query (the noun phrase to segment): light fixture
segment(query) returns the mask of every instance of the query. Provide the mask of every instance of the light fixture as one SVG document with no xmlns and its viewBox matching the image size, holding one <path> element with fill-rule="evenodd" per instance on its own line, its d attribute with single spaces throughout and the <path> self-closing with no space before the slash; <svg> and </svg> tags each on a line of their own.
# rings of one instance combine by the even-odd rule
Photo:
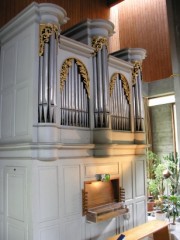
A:
<svg viewBox="0 0 180 240">
<path fill-rule="evenodd" d="M 110 181 L 110 174 L 96 174 L 96 180 L 104 182 L 106 182 Z"/>
</svg>

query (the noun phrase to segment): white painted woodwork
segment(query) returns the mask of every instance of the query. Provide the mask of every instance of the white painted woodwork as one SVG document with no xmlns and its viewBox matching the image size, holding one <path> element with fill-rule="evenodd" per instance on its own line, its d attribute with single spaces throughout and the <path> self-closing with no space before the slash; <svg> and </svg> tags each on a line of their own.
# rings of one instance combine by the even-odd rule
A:
<svg viewBox="0 0 180 240">
<path fill-rule="evenodd" d="M 59 200 L 58 175 L 58 168 L 55 166 L 50 167 L 46 166 L 48 167 L 40 167 L 38 168 L 39 186 L 39 206 L 40 214 L 39 218 L 40 222 L 50 221 L 51 220 L 55 220 L 59 218 Z"/>
<path fill-rule="evenodd" d="M 27 229 L 28 231 L 27 222 L 27 210 L 28 212 L 27 203 L 27 175 L 26 168 L 24 167 L 20 167 L 14 166 L 12 167 L 6 167 L 4 172 L 5 176 L 5 192 L 4 190 L 5 195 L 4 199 L 5 203 L 4 202 L 5 212 L 5 233 L 6 239 L 10 240 L 17 239 L 23 240 L 27 239 Z"/>
<path fill-rule="evenodd" d="M 132 188 L 133 184 L 133 162 L 131 161 L 123 161 L 121 167 L 122 180 L 123 186 L 126 190 L 126 200 L 132 200 L 133 198 L 133 193 L 134 195 L 133 191 L 134 189 Z"/>
<path fill-rule="evenodd" d="M 135 178 L 136 188 L 136 194 L 135 192 L 136 197 L 140 197 L 145 195 L 145 181 L 144 183 L 145 175 L 144 168 L 145 168 L 144 164 L 145 164 L 144 160 L 137 160 L 135 164 L 135 172 L 136 170 L 135 176 L 136 180 Z"/>
<path fill-rule="evenodd" d="M 60 26 L 68 20 L 65 10 L 54 4 L 42 4 L 32 3 L 1 30 L 0 35 L 1 52 L 0 71 L 0 240 L 91 240 L 103 240 L 117 233 L 142 223 L 146 220 L 145 163 L 145 154 L 144 133 L 113 131 L 109 129 L 94 129 L 93 79 L 93 73 L 92 60 L 93 48 L 77 41 L 61 36 L 58 50 L 57 79 L 57 107 L 56 124 L 48 123 L 38 123 L 38 109 L 39 23 L 53 23 Z M 90 128 L 60 127 L 60 115 L 59 111 L 60 105 L 60 72 L 63 62 L 70 57 L 76 58 L 83 62 L 87 69 L 90 80 Z M 130 218 L 117 217 L 100 223 L 88 223 L 82 213 L 82 191 L 85 181 L 96 179 L 95 174 L 110 173 L 111 177 L 120 179 L 120 186 L 125 188 L 126 194 L 126 203 L 130 211 Z M 123 73 L 131 87 L 132 64 L 113 56 L 109 56 L 108 69 L 110 78 L 114 72 Z M 105 33 L 112 30 L 112 23 L 107 23 Z M 107 22 L 100 21 L 98 27 L 103 27 L 101 23 Z M 97 32 L 97 27 L 93 31 Z"/>
<path fill-rule="evenodd" d="M 137 225 L 139 225 L 145 222 L 146 220 L 146 215 L 144 213 L 144 208 L 146 207 L 145 204 L 146 206 L 146 201 L 144 200 L 145 201 L 141 201 L 137 202 L 135 206 L 136 216 Z"/>
</svg>

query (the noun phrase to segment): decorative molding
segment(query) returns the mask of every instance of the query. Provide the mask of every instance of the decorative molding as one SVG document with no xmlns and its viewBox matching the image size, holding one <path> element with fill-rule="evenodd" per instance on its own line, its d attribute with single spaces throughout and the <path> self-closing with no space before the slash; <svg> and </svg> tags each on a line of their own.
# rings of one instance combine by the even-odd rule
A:
<svg viewBox="0 0 180 240">
<path fill-rule="evenodd" d="M 62 92 L 64 87 L 64 86 L 67 76 L 69 72 L 69 69 L 72 65 L 73 58 L 70 58 L 66 59 L 62 65 L 62 66 L 60 74 L 60 88 Z"/>
<path fill-rule="evenodd" d="M 180 74 L 178 73 L 172 73 L 174 74 L 170 75 L 170 78 L 176 77 L 180 77 Z"/>
<path fill-rule="evenodd" d="M 63 90 L 65 82 L 67 78 L 68 72 L 69 74 L 69 69 L 72 65 L 72 61 L 74 60 L 78 67 L 79 71 L 81 75 L 82 76 L 86 91 L 87 91 L 88 97 L 90 97 L 90 82 L 87 69 L 86 68 L 84 64 L 79 60 L 75 58 L 69 58 L 65 60 L 62 66 L 60 74 L 60 87 L 61 91 Z"/>
<path fill-rule="evenodd" d="M 102 48 L 104 44 L 107 48 L 108 45 L 108 41 L 107 38 L 103 37 L 93 37 L 92 40 L 92 46 L 95 50 L 95 54 L 102 49 Z"/>
<path fill-rule="evenodd" d="M 138 61 L 134 61 L 132 62 L 134 67 L 133 66 L 132 79 L 132 85 L 135 85 L 136 83 L 136 78 L 138 75 L 139 70 L 142 71 L 142 62 Z"/>
<path fill-rule="evenodd" d="M 110 98 L 112 95 L 112 93 L 114 89 L 116 80 L 117 80 L 118 73 L 114 73 L 111 78 L 110 81 Z"/>
<path fill-rule="evenodd" d="M 88 208 L 88 194 L 83 188 L 82 191 L 82 216 L 85 216 L 87 214 Z"/>
<path fill-rule="evenodd" d="M 127 79 L 126 78 L 123 74 L 120 74 L 121 79 L 123 84 L 123 86 L 126 96 L 128 100 L 129 102 L 130 100 L 130 90 Z"/>
<path fill-rule="evenodd" d="M 59 48 L 64 50 L 67 51 L 71 52 L 71 54 L 74 53 L 80 55 L 78 56 L 83 56 L 89 58 L 93 55 L 94 51 L 93 47 L 87 45 L 82 43 L 83 42 L 76 41 L 72 39 L 68 38 L 63 35 L 61 35 L 59 41 Z"/>
<path fill-rule="evenodd" d="M 57 41 L 58 39 L 58 27 L 57 25 L 48 23 L 49 24 L 40 24 L 39 41 L 39 56 L 42 56 L 44 52 L 44 44 L 49 42 L 49 39 L 52 34 L 55 33 L 55 37 Z"/>
<path fill-rule="evenodd" d="M 128 82 L 126 78 L 123 74 L 117 73 L 114 73 L 111 78 L 110 83 L 110 96 L 112 96 L 113 88 L 114 90 L 116 79 L 117 81 L 118 74 L 120 75 L 120 78 L 122 81 L 123 88 L 125 93 L 128 100 L 129 102 L 130 100 L 130 90 Z"/>
<path fill-rule="evenodd" d="M 77 65 L 78 65 L 80 73 L 83 78 L 83 83 L 84 81 L 86 92 L 87 90 L 88 97 L 90 97 L 90 81 L 89 79 L 87 70 L 85 66 L 80 60 L 76 59 L 75 60 Z"/>
</svg>

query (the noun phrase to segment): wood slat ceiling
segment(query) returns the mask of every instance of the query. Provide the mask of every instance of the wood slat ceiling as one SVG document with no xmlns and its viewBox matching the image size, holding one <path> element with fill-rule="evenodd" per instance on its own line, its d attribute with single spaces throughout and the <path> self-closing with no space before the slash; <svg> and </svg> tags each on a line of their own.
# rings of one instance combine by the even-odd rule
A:
<svg viewBox="0 0 180 240">
<path fill-rule="evenodd" d="M 119 42 L 116 49 L 130 47 L 136 47 L 145 48 L 147 51 L 147 58 L 144 62 L 143 67 L 143 75 L 145 81 L 153 81 L 169 77 L 172 73 L 170 50 L 168 26 L 166 8 L 166 0 L 156 1 L 158 0 L 124 0 L 119 4 L 119 8 L 118 18 L 115 22 L 120 25 L 116 28 L 118 29 L 118 36 Z M 63 31 L 82 21 L 88 18 L 98 18 L 109 19 L 110 15 L 110 9 L 107 5 L 107 0 L 59 0 L 38 0 L 37 3 L 45 2 L 49 2 L 57 4 L 66 9 L 67 15 L 70 19 L 67 24 L 62 27 Z M 0 0 L 0 27 L 1 27 L 32 2 L 32 0 Z"/>
</svg>

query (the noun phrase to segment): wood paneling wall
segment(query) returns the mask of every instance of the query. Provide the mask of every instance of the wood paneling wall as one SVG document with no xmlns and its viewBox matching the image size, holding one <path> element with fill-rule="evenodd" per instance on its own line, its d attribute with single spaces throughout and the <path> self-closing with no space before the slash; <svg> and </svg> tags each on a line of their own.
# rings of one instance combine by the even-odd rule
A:
<svg viewBox="0 0 180 240">
<path fill-rule="evenodd" d="M 148 82 L 150 81 L 168 78 L 172 73 L 169 36 L 168 27 L 167 13 L 166 6 L 166 0 L 126 0 L 119 4 L 119 22 L 120 48 L 135 47 L 143 48 L 147 50 L 147 57 L 143 65 L 143 79 Z"/>
<path fill-rule="evenodd" d="M 36 0 L 37 3 L 43 3 L 47 2 L 56 4 L 60 6 L 66 10 L 67 14 L 67 15 L 70 19 L 67 24 L 62 27 L 63 30 L 67 29 L 80 22 L 83 21 L 88 18 L 98 18 L 109 19 L 109 8 L 107 4 L 106 0 Z M 1 27 L 20 12 L 22 10 L 32 2 L 34 1 L 30 0 L 0 0 L 0 27 Z"/>
<path fill-rule="evenodd" d="M 166 0 L 123 0 L 118 6 L 118 14 L 114 14 L 114 21 L 116 25 L 120 24 L 114 29 L 118 30 L 117 35 L 113 37 L 116 41 L 111 42 L 112 45 L 110 49 L 114 51 L 119 50 L 119 48 L 136 47 L 145 48 L 147 51 L 147 57 L 143 65 L 143 79 L 148 82 L 169 77 L 172 73 L 170 51 L 169 37 L 168 28 L 166 8 Z M 57 4 L 65 9 L 70 20 L 61 29 L 65 30 L 82 21 L 88 18 L 98 18 L 109 19 L 110 15 L 110 10 L 107 6 L 107 1 L 105 0 L 37 0 L 38 3 L 45 2 L 49 2 Z M 1 27 L 33 1 L 31 0 L 0 0 L 0 27 Z"/>
</svg>

